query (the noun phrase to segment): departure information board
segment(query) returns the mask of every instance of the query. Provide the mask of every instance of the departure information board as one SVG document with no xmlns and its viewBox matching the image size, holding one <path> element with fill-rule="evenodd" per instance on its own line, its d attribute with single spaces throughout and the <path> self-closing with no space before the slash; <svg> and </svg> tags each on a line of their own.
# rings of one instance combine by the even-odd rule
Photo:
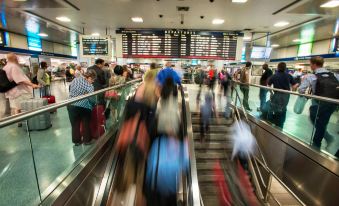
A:
<svg viewBox="0 0 339 206">
<path fill-rule="evenodd" d="M 335 39 L 334 48 L 334 52 L 335 52 L 339 53 L 339 37 L 336 37 Z"/>
<path fill-rule="evenodd" d="M 237 41 L 238 37 L 243 36 L 243 34 L 238 32 L 221 31 L 216 32 L 212 31 L 184 30 L 177 30 L 173 29 L 167 30 L 141 30 L 122 29 L 117 30 L 117 34 L 122 34 L 122 41 L 123 57 L 128 58 L 177 58 L 200 59 L 215 59 L 236 60 Z"/>
<path fill-rule="evenodd" d="M 109 39 L 107 38 L 101 37 L 83 36 L 82 35 L 81 42 L 82 49 L 82 53 L 84 56 L 89 55 L 96 55 L 103 56 L 108 55 L 109 51 L 109 45 L 108 47 L 109 41 Z"/>
</svg>

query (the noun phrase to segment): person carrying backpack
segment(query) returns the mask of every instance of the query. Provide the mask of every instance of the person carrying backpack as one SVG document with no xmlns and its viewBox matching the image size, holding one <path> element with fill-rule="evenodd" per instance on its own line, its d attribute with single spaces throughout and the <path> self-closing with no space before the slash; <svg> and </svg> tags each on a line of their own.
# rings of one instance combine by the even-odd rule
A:
<svg viewBox="0 0 339 206">
<path fill-rule="evenodd" d="M 321 96 L 326 98 L 339 99 L 339 90 L 337 89 L 339 86 L 339 75 L 328 71 L 327 69 L 323 68 L 324 63 L 324 59 L 319 56 L 310 58 L 310 64 L 311 68 L 314 74 L 306 75 L 299 88 L 299 92 L 304 95 L 308 88 L 311 88 L 313 95 Z M 312 104 L 310 108 L 310 118 L 315 127 L 315 131 L 313 135 L 313 146 L 320 149 L 321 145 L 322 139 L 325 138 L 327 142 L 327 147 L 334 141 L 333 137 L 325 134 L 327 133 L 326 130 L 331 116 L 336 109 L 337 105 L 332 103 L 317 100 L 313 99 Z"/>
</svg>

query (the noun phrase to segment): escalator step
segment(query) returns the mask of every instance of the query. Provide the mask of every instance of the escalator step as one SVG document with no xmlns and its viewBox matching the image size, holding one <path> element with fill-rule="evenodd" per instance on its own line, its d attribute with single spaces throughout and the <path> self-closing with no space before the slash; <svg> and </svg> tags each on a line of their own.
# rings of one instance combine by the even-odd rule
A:
<svg viewBox="0 0 339 206">
<path fill-rule="evenodd" d="M 215 152 L 215 151 L 207 153 L 205 152 L 197 152 L 196 150 L 196 158 L 198 162 L 200 159 L 204 160 L 208 160 L 213 159 L 211 160 L 220 159 L 226 159 L 228 155 L 224 151 L 220 152 Z"/>
<path fill-rule="evenodd" d="M 203 199 L 204 206 L 220 206 L 218 196 L 216 195 L 211 196 L 209 195 L 204 196 L 206 195 L 202 196 L 202 201 Z"/>
<path fill-rule="evenodd" d="M 209 195 L 213 195 L 212 196 L 216 194 L 217 193 L 217 189 L 215 185 L 216 184 L 208 184 L 204 185 L 200 185 L 200 188 L 199 186 L 201 194 L 205 196 Z"/>
<path fill-rule="evenodd" d="M 198 174 L 199 185 L 204 186 L 202 185 L 206 185 L 209 184 L 207 185 L 211 184 L 209 183 L 214 184 L 216 176 L 212 174 L 211 176 L 211 174 L 207 175 L 202 175 Z"/>
<path fill-rule="evenodd" d="M 223 134 L 219 133 L 220 134 L 209 134 L 205 135 L 206 142 L 211 141 L 220 141 L 231 142 L 232 138 L 231 135 L 227 134 Z M 193 136 L 194 140 L 200 140 L 200 133 L 194 133 Z"/>
<path fill-rule="evenodd" d="M 214 141 L 209 142 L 205 142 L 201 143 L 202 142 L 198 141 L 194 143 L 195 150 L 227 150 L 232 150 L 233 146 L 231 142 L 230 141 L 223 143 L 214 142 Z"/>
<path fill-rule="evenodd" d="M 233 120 L 229 120 L 224 118 L 219 118 L 218 122 L 217 119 L 214 118 L 210 120 L 210 124 L 212 125 L 216 125 L 231 126 L 233 122 Z M 196 124 L 200 124 L 200 118 L 198 117 L 193 117 L 192 119 L 192 123 L 193 125 Z"/>
<path fill-rule="evenodd" d="M 231 127 L 227 127 L 222 125 L 211 125 L 209 129 L 209 133 L 224 133 L 228 134 L 232 132 L 232 128 Z M 200 125 L 192 125 L 193 132 L 200 132 Z"/>
</svg>

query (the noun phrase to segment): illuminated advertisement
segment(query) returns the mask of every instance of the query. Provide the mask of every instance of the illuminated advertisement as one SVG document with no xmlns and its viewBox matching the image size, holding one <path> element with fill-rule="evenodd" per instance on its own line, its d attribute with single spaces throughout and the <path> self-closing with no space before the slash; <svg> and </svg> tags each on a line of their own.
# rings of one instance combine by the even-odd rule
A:
<svg viewBox="0 0 339 206">
<path fill-rule="evenodd" d="M 42 51 L 42 46 L 41 39 L 39 38 L 31 37 L 27 37 L 28 47 L 29 50 L 38 51 Z"/>
<path fill-rule="evenodd" d="M 307 29 L 303 29 L 301 33 L 300 44 L 298 48 L 298 52 L 297 56 L 308 56 L 312 54 L 313 43 L 314 39 L 315 32 L 314 28 L 309 28 Z"/>
<path fill-rule="evenodd" d="M 269 59 L 270 57 L 270 53 L 271 55 L 272 48 L 268 47 L 253 47 L 250 58 L 253 59 Z"/>
</svg>

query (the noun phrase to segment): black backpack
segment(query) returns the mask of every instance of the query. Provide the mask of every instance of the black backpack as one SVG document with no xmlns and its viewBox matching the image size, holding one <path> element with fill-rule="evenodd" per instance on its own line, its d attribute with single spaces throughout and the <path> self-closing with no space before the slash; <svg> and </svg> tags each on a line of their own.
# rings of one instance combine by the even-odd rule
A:
<svg viewBox="0 0 339 206">
<path fill-rule="evenodd" d="M 0 69 L 0 93 L 4 93 L 8 91 L 17 86 L 17 84 L 13 81 L 14 82 L 9 81 L 9 80 L 6 73 L 3 69 Z"/>
<path fill-rule="evenodd" d="M 339 82 L 333 73 L 329 72 L 323 72 L 325 73 L 320 73 L 316 74 L 317 78 L 315 95 L 329 98 L 338 99 L 339 99 L 339 90 L 337 89 L 339 86 Z"/>
</svg>

